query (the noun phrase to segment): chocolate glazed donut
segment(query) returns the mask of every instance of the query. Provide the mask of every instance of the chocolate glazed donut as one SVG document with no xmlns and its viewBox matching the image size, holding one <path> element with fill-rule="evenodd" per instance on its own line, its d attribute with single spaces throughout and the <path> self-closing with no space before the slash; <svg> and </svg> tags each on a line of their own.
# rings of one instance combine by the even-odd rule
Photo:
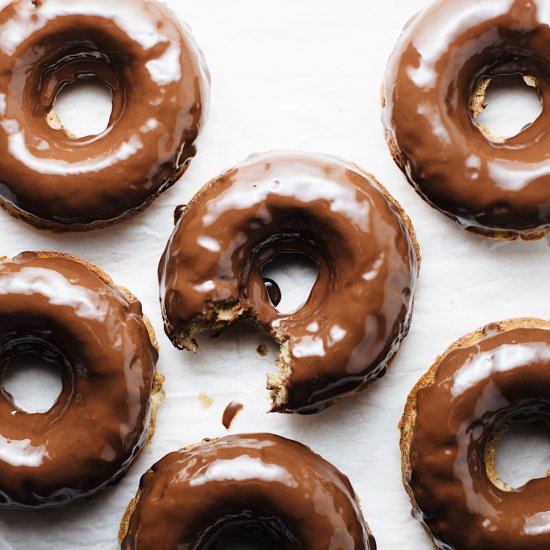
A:
<svg viewBox="0 0 550 550">
<path fill-rule="evenodd" d="M 357 391 L 384 374 L 409 328 L 418 266 L 418 254 L 414 233 L 408 219 L 397 204 L 373 178 L 350 163 L 332 157 L 295 152 L 275 152 L 255 156 L 207 184 L 182 212 L 159 266 L 162 309 L 166 332 L 176 347 L 196 351 L 195 335 L 204 331 L 215 331 L 240 318 L 249 320 L 266 330 L 279 345 L 278 374 L 268 376 L 268 386 L 272 391 L 273 411 L 311 413 L 324 409 L 338 397 Z M 299 311 L 291 314 L 278 313 L 271 301 L 262 277 L 262 269 L 279 255 L 288 252 L 308 255 L 318 266 L 318 278 L 306 303 Z"/>
<path fill-rule="evenodd" d="M 131 502 L 121 525 L 119 540 L 124 550 L 165 549 L 205 550 L 218 548 L 231 535 L 247 537 L 249 541 L 263 542 L 262 548 L 277 550 L 376 550 L 376 544 L 364 520 L 353 489 L 348 479 L 332 465 L 300 443 L 269 434 L 250 434 L 209 441 L 168 455 L 156 464 L 142 477 L 136 498 Z"/>
<path fill-rule="evenodd" d="M 438 547 L 447 550 L 481 549 L 486 550 L 541 550 L 550 548 L 550 478 L 534 479 L 518 489 L 513 489 L 500 479 L 493 464 L 499 439 L 510 422 L 550 418 L 550 322 L 533 319 L 517 319 L 490 325 L 461 339 L 449 348 L 417 385 L 409 397 L 401 426 L 401 442 L 404 483 L 413 503 L 414 508 Z"/>
<path fill-rule="evenodd" d="M 0 509 L 33 509 L 58 507 L 90 497 L 119 480 L 152 435 L 156 408 L 162 397 L 162 377 L 155 368 L 158 355 L 154 335 L 147 319 L 143 317 L 140 302 L 126 290 L 115 286 L 109 277 L 96 267 L 69 256 L 47 253 L 24 253 L 13 259 L 0 261 L 0 375 L 16 356 L 37 357 L 61 369 L 63 384 L 62 393 L 51 409 L 43 414 L 30 414 L 19 409 L 5 389 L 0 386 Z"/>
<path fill-rule="evenodd" d="M 521 237 L 525 239 L 541 238 L 550 228 L 550 166 L 548 162 L 550 106 L 550 57 L 547 46 L 550 39 L 550 13 L 547 2 L 540 0 L 440 0 L 422 12 L 408 24 L 389 61 L 384 84 L 384 119 L 387 139 L 394 158 L 416 191 L 430 204 L 471 231 L 492 237 L 507 239 Z M 543 113 L 534 123 L 510 139 L 496 138 L 474 121 L 482 108 L 487 84 L 496 75 L 522 74 L 529 85 L 535 86 L 545 105 Z"/>
<path fill-rule="evenodd" d="M 208 74 L 203 58 L 189 32 L 179 25 L 173 12 L 155 0 L 14 0 L 0 12 L 0 202 L 9 213 L 40 228 L 67 231 L 89 230 L 123 220 L 141 211 L 180 177 L 195 153 L 194 143 L 200 130 L 208 100 Z M 113 108 L 107 129 L 99 135 L 78 139 L 62 127 L 53 109 L 56 97 L 64 87 L 76 81 L 97 79 L 112 92 Z"/>
</svg>

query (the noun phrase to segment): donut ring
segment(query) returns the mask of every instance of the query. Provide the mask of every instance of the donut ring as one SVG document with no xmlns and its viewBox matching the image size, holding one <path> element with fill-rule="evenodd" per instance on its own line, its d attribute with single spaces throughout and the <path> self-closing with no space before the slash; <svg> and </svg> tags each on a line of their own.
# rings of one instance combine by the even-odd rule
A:
<svg viewBox="0 0 550 550">
<path fill-rule="evenodd" d="M 499 439 L 508 424 L 516 420 L 550 418 L 550 322 L 537 319 L 517 319 L 493 324 L 466 336 L 451 346 L 419 382 L 409 396 L 401 425 L 401 447 L 404 484 L 414 508 L 437 547 L 448 550 L 479 548 L 486 550 L 542 550 L 550 547 L 550 478 L 534 479 L 515 491 L 505 484 L 499 477 L 493 464 Z"/>
<path fill-rule="evenodd" d="M 0 204 L 11 214 L 39 228 L 62 231 L 83 231 L 105 226 L 129 218 L 142 210 L 181 176 L 195 153 L 194 143 L 201 127 L 208 102 L 208 74 L 203 58 L 189 32 L 178 24 L 173 12 L 156 0 L 13 0 L 0 13 Z M 53 109 L 55 99 L 64 87 L 76 81 L 97 79 L 113 93 L 113 108 L 108 127 L 102 134 L 78 139 L 62 127 Z"/>
<path fill-rule="evenodd" d="M 386 137 L 393 157 L 419 195 L 431 205 L 472 232 L 499 239 L 534 239 L 543 237 L 550 228 L 550 170 L 547 154 L 550 144 L 550 134 L 547 130 L 550 118 L 550 68 L 547 45 L 550 35 L 550 12 L 543 0 L 442 0 L 427 8 L 409 23 L 398 42 L 388 64 L 383 90 Z M 482 107 L 487 83 L 496 75 L 521 73 L 529 85 L 536 87 L 545 107 L 540 117 L 518 135 L 507 139 L 497 139 L 474 121 Z"/>
<path fill-rule="evenodd" d="M 271 334 L 280 349 L 278 363 L 280 373 L 268 375 L 268 386 L 272 393 L 273 411 L 311 413 L 324 409 L 337 398 L 358 391 L 384 374 L 409 328 L 418 268 L 418 249 L 410 221 L 391 196 L 373 178 L 350 163 L 333 157 L 295 152 L 274 152 L 255 156 L 210 182 L 193 199 L 180 216 L 159 266 L 161 303 L 166 332 L 176 347 L 196 351 L 195 335 L 205 331 L 216 331 L 238 319 L 248 319 Z M 293 314 L 281 314 L 273 306 L 261 274 L 262 269 L 279 255 L 286 252 L 300 253 L 310 257 L 318 266 L 318 278 L 305 305 Z"/>
<path fill-rule="evenodd" d="M 189 548 L 197 549 L 217 548 L 230 531 L 240 531 L 264 543 L 264 548 L 295 548 L 337 550 L 376 550 L 376 543 L 363 518 L 359 504 L 349 480 L 332 465 L 300 443 L 269 434 L 251 434 L 225 437 L 215 441 L 209 441 L 168 455 L 152 467 L 141 479 L 139 491 L 127 510 L 120 529 L 119 540 L 123 550 Z"/>
<path fill-rule="evenodd" d="M 121 478 L 153 434 L 156 409 L 162 397 L 162 377 L 156 370 L 157 346 L 151 326 L 142 314 L 140 302 L 125 289 L 116 286 L 103 271 L 79 259 L 62 254 L 26 252 L 11 260 L 3 259 L 0 264 L 0 375 L 15 353 L 38 354 L 62 369 L 63 390 L 57 401 L 46 414 L 29 414 L 19 409 L 0 384 L 0 509 L 38 509 L 59 507 L 93 496 Z"/>
</svg>

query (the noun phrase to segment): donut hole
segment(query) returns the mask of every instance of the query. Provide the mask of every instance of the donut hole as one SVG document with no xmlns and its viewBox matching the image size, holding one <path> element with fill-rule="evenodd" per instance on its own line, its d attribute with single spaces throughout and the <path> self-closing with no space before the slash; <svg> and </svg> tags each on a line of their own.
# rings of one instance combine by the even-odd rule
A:
<svg viewBox="0 0 550 550">
<path fill-rule="evenodd" d="M 259 537 L 249 533 L 243 529 L 234 528 L 227 531 L 215 547 L 218 550 L 276 550 L 278 547 L 276 541 L 270 541 L 264 537 Z"/>
<path fill-rule="evenodd" d="M 287 314 L 295 313 L 305 305 L 317 280 L 319 273 L 317 263 L 305 254 L 293 253 L 281 253 L 262 268 L 262 275 L 269 295 L 273 305 L 280 313 Z"/>
<path fill-rule="evenodd" d="M 62 374 L 64 370 L 55 353 L 49 350 L 42 352 L 25 346 L 17 350 L 9 352 L 2 360 L 3 365 L 0 382 L 4 395 L 20 410 L 30 414 L 45 413 L 51 410 L 60 397 L 63 387 Z"/>
<path fill-rule="evenodd" d="M 234 522 L 218 530 L 212 538 L 208 547 L 217 550 L 275 550 L 296 544 L 296 539 L 281 520 L 277 518 L 263 518 L 256 521 L 253 518 Z"/>
<path fill-rule="evenodd" d="M 482 78 L 470 102 L 470 112 L 473 122 L 488 139 L 496 143 L 502 143 L 507 140 L 518 135 L 534 123 L 543 111 L 542 99 L 538 91 L 535 77 L 518 73 Z"/>
<path fill-rule="evenodd" d="M 50 127 L 57 130 L 64 130 L 68 137 L 75 139 L 92 136 L 96 136 L 104 132 L 108 127 L 113 109 L 113 95 L 111 89 L 96 78 L 79 80 L 64 86 L 56 96 L 53 107 L 46 119 Z"/>
<path fill-rule="evenodd" d="M 543 478 L 548 475 L 550 463 L 550 425 L 542 420 L 534 420 L 532 421 L 520 421 L 514 422 L 498 431 L 489 442 L 487 466 L 489 477 L 496 486 L 507 491 L 519 489 L 529 481 L 533 479 Z"/>
</svg>

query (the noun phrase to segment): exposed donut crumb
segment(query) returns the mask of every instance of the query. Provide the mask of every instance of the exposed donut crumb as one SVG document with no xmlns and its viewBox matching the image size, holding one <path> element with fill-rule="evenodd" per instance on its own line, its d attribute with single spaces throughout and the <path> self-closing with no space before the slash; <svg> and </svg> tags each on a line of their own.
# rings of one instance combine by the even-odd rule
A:
<svg viewBox="0 0 550 550">
<path fill-rule="evenodd" d="M 214 399 L 210 396 L 204 392 L 199 392 L 198 397 L 198 398 L 201 403 L 202 408 L 206 410 L 210 408 L 214 402 Z"/>
<path fill-rule="evenodd" d="M 208 316 L 203 316 L 195 319 L 182 328 L 176 338 L 178 348 L 193 352 L 198 352 L 197 336 L 203 333 L 214 334 L 238 320 L 245 318 L 245 312 L 239 304 L 233 305 L 226 304 L 217 306 Z M 277 369 L 277 373 L 267 373 L 267 389 L 270 390 L 273 404 L 272 411 L 283 410 L 288 402 L 288 393 L 286 384 L 292 373 L 292 361 L 288 339 L 285 335 L 275 332 L 270 334 L 278 348 L 278 355 L 275 365 Z M 256 324 L 252 318 L 248 320 Z M 264 331 L 266 327 L 260 326 Z M 261 345 L 257 351 L 260 353 Z"/>
<path fill-rule="evenodd" d="M 72 132 L 66 128 L 62 124 L 58 116 L 53 107 L 46 115 L 46 121 L 49 126 L 53 129 L 63 131 L 71 139 L 77 139 L 77 136 Z"/>
</svg>

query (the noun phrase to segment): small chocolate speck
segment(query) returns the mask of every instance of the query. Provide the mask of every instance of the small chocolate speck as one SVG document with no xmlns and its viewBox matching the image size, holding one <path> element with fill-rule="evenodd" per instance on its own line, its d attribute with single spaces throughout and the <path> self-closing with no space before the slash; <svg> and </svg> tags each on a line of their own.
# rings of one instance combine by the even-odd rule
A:
<svg viewBox="0 0 550 550">
<path fill-rule="evenodd" d="M 231 428 L 233 422 L 236 417 L 245 407 L 240 403 L 235 401 L 231 401 L 227 406 L 223 414 L 222 418 L 222 422 L 225 428 L 228 430 Z"/>
<path fill-rule="evenodd" d="M 267 356 L 268 352 L 268 348 L 267 348 L 266 344 L 260 344 L 257 348 L 257 352 L 259 355 L 263 357 Z"/>
</svg>

